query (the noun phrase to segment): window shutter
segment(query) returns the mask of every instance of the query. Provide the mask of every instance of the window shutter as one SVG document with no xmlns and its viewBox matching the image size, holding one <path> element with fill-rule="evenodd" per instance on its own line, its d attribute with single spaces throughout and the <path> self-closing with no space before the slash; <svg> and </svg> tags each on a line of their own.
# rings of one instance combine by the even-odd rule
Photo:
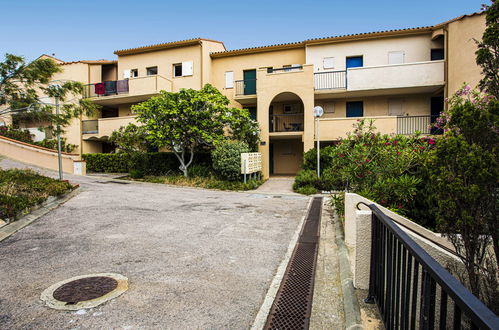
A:
<svg viewBox="0 0 499 330">
<path fill-rule="evenodd" d="M 182 76 L 189 76 L 193 75 L 193 62 L 191 61 L 185 61 L 187 62 L 182 62 Z"/>
<path fill-rule="evenodd" d="M 233 71 L 229 71 L 225 72 L 225 87 L 228 88 L 233 88 Z"/>
<path fill-rule="evenodd" d="M 388 109 L 389 115 L 394 116 L 404 116 L 403 101 L 402 99 L 389 99 L 388 102 Z"/>
<path fill-rule="evenodd" d="M 402 51 L 394 51 L 388 53 L 388 63 L 391 64 L 400 64 L 404 63 L 404 52 Z"/>
<path fill-rule="evenodd" d="M 328 102 L 330 103 L 325 103 L 324 106 L 324 113 L 334 113 L 335 111 L 334 102 Z"/>
<path fill-rule="evenodd" d="M 123 73 L 123 78 L 125 79 L 129 79 L 131 76 L 131 70 L 127 69 L 129 70 L 124 70 Z"/>
<path fill-rule="evenodd" d="M 324 58 L 323 59 L 323 68 L 326 69 L 333 69 L 334 67 L 334 57 L 326 57 Z"/>
</svg>

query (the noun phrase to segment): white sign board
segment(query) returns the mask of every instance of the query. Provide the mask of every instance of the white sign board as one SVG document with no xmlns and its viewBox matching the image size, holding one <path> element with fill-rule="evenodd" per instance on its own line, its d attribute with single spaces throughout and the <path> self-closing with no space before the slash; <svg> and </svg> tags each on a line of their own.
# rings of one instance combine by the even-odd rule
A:
<svg viewBox="0 0 499 330">
<path fill-rule="evenodd" d="M 254 153 L 242 153 L 241 156 L 241 174 L 249 174 L 258 172 L 262 171 L 262 160 L 261 153 L 257 152 L 252 152 Z"/>
</svg>

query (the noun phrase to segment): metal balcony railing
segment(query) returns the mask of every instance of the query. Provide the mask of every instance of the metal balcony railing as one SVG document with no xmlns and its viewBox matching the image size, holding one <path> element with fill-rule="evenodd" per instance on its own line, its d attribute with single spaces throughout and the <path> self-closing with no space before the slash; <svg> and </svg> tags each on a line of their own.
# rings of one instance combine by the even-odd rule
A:
<svg viewBox="0 0 499 330">
<path fill-rule="evenodd" d="M 499 329 L 499 318 L 432 257 L 393 221 L 394 220 L 385 214 L 374 204 L 369 205 L 361 202 L 372 211 L 370 275 L 369 291 L 366 303 L 376 303 L 386 329 Z"/>
<path fill-rule="evenodd" d="M 438 135 L 444 132 L 440 129 L 433 127 L 432 123 L 438 118 L 438 116 L 424 115 L 420 116 L 401 116 L 397 117 L 397 134 L 409 135 L 417 133 L 423 134 L 427 134 Z"/>
<path fill-rule="evenodd" d="M 94 134 L 98 133 L 98 120 L 83 120 L 82 123 L 82 133 L 85 134 Z"/>
<path fill-rule="evenodd" d="M 303 131 L 304 121 L 304 113 L 298 113 L 296 114 L 278 114 L 270 116 L 270 132 L 298 132 Z"/>
<path fill-rule="evenodd" d="M 318 72 L 314 74 L 314 86 L 315 90 L 339 89 L 347 89 L 347 71 L 330 71 L 328 72 Z"/>
<path fill-rule="evenodd" d="M 107 81 L 99 83 L 89 84 L 84 86 L 83 96 L 86 98 L 107 96 L 114 95 L 125 94 L 129 93 L 129 79 L 123 79 L 125 80 Z"/>
<path fill-rule="evenodd" d="M 235 81 L 235 94 L 236 96 L 247 95 L 256 95 L 256 79 L 247 79 L 243 80 L 239 80 Z"/>
<path fill-rule="evenodd" d="M 303 66 L 299 65 L 295 65 L 295 66 L 284 67 L 280 68 L 269 68 L 267 69 L 267 73 L 271 73 L 288 72 L 299 71 L 303 69 Z"/>
</svg>

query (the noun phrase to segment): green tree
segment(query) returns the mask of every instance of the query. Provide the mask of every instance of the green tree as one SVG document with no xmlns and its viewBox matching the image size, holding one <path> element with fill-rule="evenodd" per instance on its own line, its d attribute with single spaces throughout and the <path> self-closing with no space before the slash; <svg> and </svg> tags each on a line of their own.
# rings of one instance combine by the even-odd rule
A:
<svg viewBox="0 0 499 330">
<path fill-rule="evenodd" d="M 493 0 L 490 6 L 484 6 L 486 10 L 486 28 L 481 41 L 477 41 L 478 49 L 476 52 L 476 63 L 482 67 L 482 71 L 483 77 L 479 84 L 481 90 L 495 96 L 497 98 L 499 98 L 499 28 L 499 2 Z"/>
<path fill-rule="evenodd" d="M 469 86 L 465 86 L 450 99 L 448 109 L 436 123 L 445 130 L 444 136 L 437 142 L 437 147 L 432 153 L 428 164 L 429 178 L 433 188 L 433 196 L 438 207 L 435 213 L 439 230 L 452 242 L 466 269 L 468 283 L 471 291 L 497 312 L 499 295 L 497 287 L 497 266 L 499 262 L 499 228 L 497 220 L 499 163 L 498 158 L 499 135 L 497 129 L 499 125 L 499 102 L 492 97 L 471 90 Z M 490 251 L 492 245 L 495 252 Z"/>
<path fill-rule="evenodd" d="M 249 138 L 254 145 L 258 138 L 258 125 L 252 121 L 247 110 L 236 108 L 228 108 L 229 100 L 210 84 L 206 84 L 201 90 L 183 89 L 176 93 L 161 91 L 159 95 L 137 105 L 132 106 L 132 110 L 137 113 L 137 121 L 142 123 L 147 134 L 147 139 L 158 148 L 165 147 L 173 151 L 180 163 L 180 170 L 187 176 L 187 169 L 192 163 L 196 150 L 203 148 L 212 148 L 216 143 L 228 138 L 246 142 Z"/>
<path fill-rule="evenodd" d="M 110 137 L 108 141 L 116 145 L 119 152 L 128 153 L 130 154 L 135 153 L 148 152 L 148 142 L 146 137 L 146 133 L 143 127 L 131 123 L 126 126 L 122 126 L 119 130 L 114 131 Z"/>
<path fill-rule="evenodd" d="M 91 115 L 100 107 L 89 100 L 81 98 L 84 87 L 83 83 L 72 81 L 52 81 L 53 75 L 62 71 L 61 67 L 53 60 L 43 58 L 27 63 L 23 57 L 6 53 L 4 61 L 0 63 L 0 108 L 0 114 L 12 114 L 14 121 L 46 121 L 56 128 L 55 134 L 61 133 L 63 127 L 69 124 L 70 120 L 83 114 Z M 39 102 L 41 97 L 57 97 L 61 106 L 59 115 L 55 111 L 55 104 Z"/>
</svg>

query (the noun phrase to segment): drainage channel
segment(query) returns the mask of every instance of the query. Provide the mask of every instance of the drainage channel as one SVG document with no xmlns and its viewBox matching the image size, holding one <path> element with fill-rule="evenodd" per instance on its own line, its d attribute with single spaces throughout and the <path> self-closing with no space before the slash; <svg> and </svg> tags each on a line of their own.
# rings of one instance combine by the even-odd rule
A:
<svg viewBox="0 0 499 330">
<path fill-rule="evenodd" d="M 314 197 L 305 222 L 296 246 L 283 278 L 265 325 L 264 329 L 308 329 L 310 320 L 314 283 L 315 272 L 319 238 L 320 219 L 322 210 L 323 197 Z"/>
</svg>

